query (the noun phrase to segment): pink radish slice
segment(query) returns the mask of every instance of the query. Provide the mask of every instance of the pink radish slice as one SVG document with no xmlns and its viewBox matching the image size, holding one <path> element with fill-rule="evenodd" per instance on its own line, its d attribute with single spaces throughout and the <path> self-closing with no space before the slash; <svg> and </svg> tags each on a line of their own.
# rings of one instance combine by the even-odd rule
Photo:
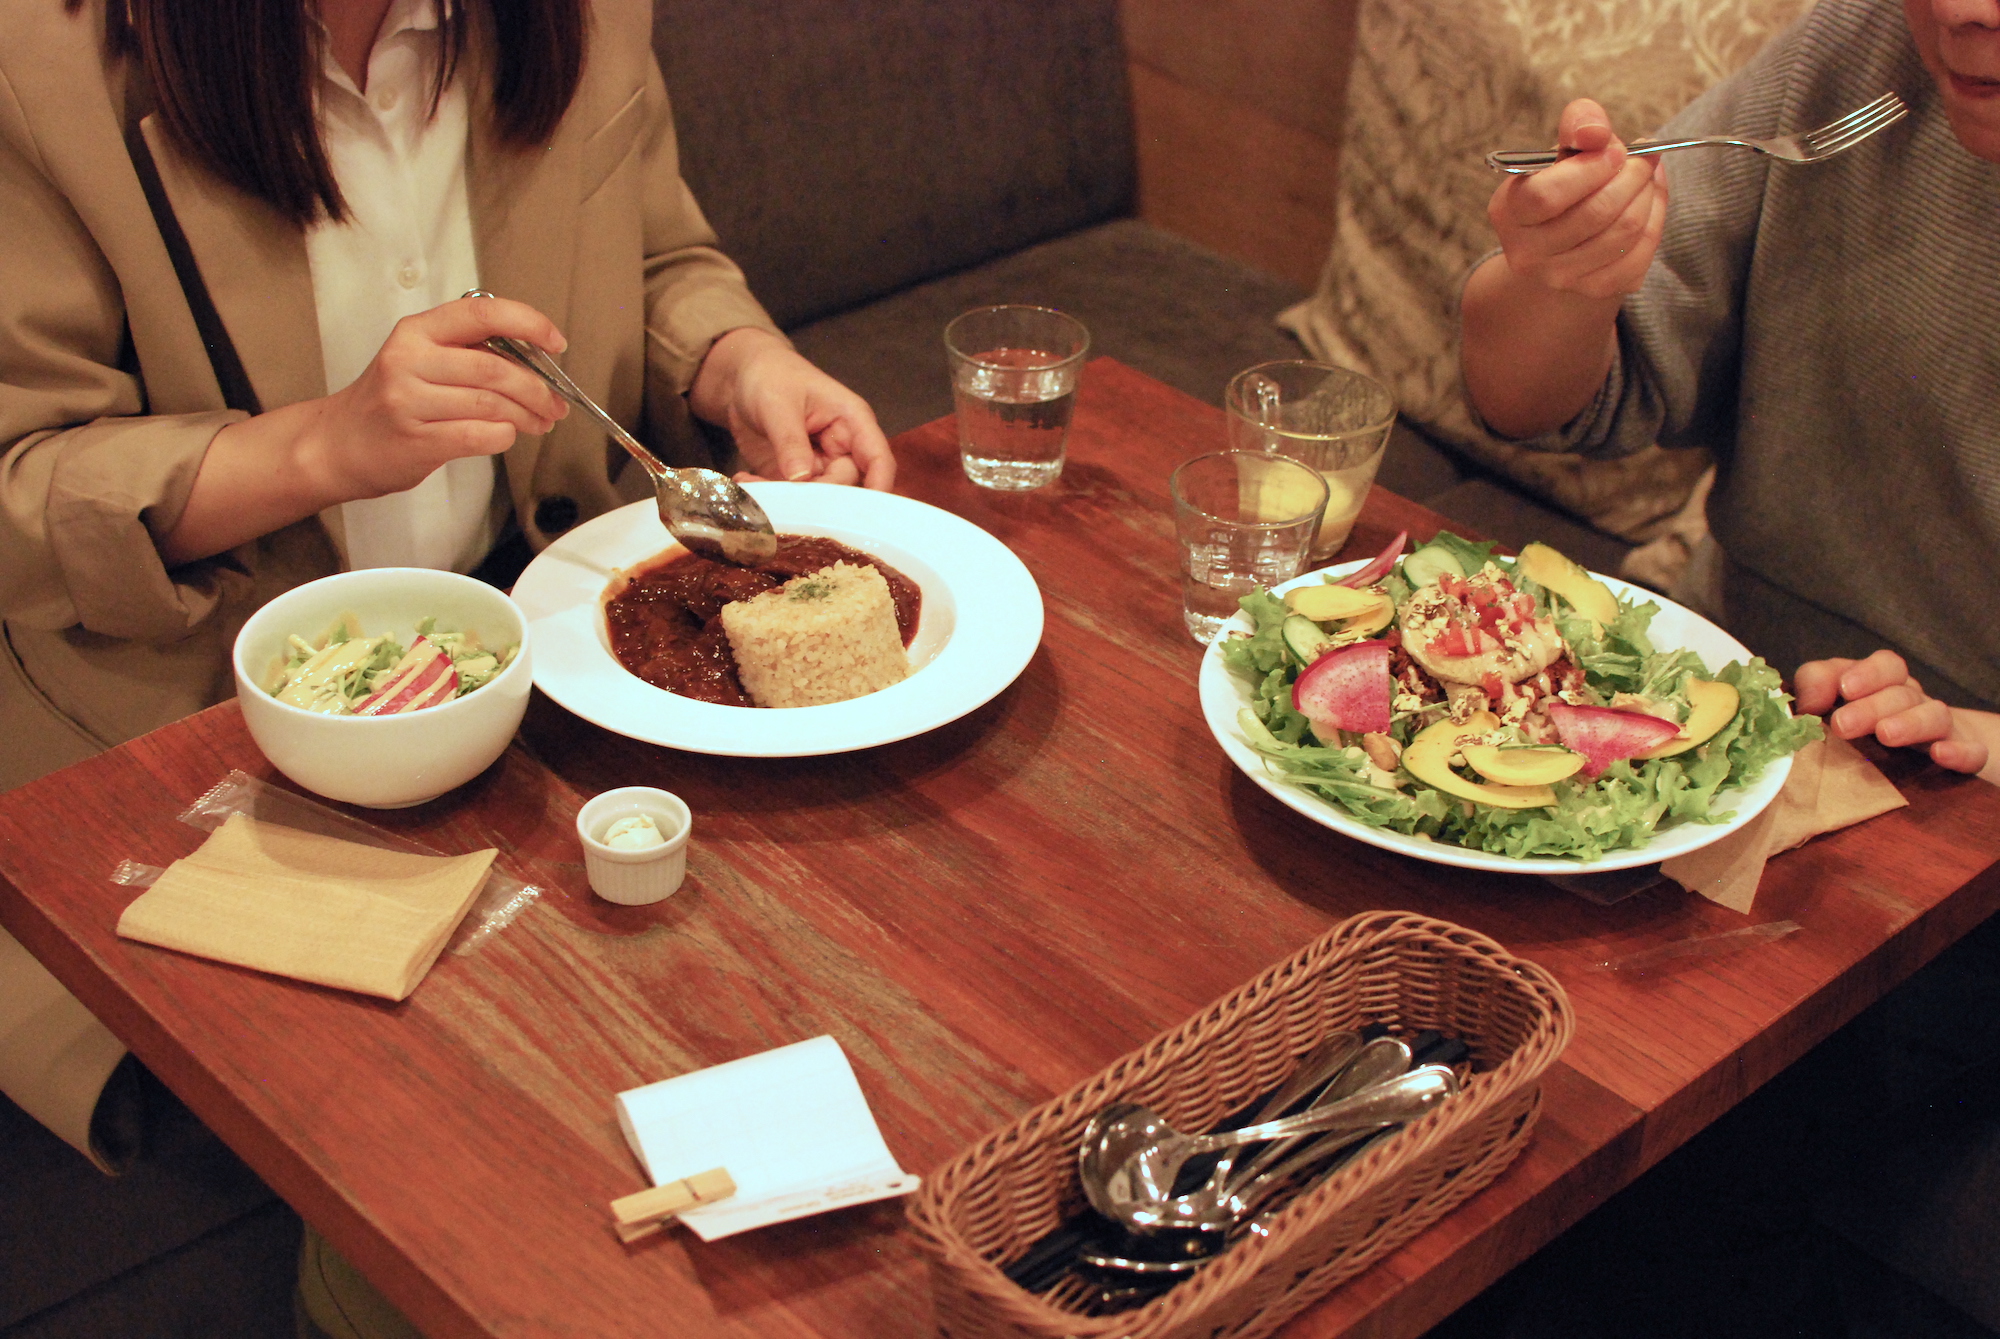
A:
<svg viewBox="0 0 2000 1339">
<path fill-rule="evenodd" d="M 396 714 L 422 709 L 451 699 L 457 693 L 458 675 L 448 655 L 420 635 L 398 662 L 381 688 L 356 705 L 354 714 L 374 716 Z"/>
<path fill-rule="evenodd" d="M 1389 730 L 1391 701 L 1390 650 L 1382 640 L 1368 640 L 1325 653 L 1304 670 L 1294 684 L 1293 706 L 1319 726 L 1361 733 L 1381 733 Z"/>
<path fill-rule="evenodd" d="M 1407 542 L 1407 532 L 1399 532 L 1390 545 L 1361 568 L 1341 580 L 1337 584 L 1358 589 L 1371 585 L 1386 575 L 1400 556 Z"/>
<path fill-rule="evenodd" d="M 1563 745 L 1587 759 L 1579 775 L 1594 779 L 1612 762 L 1647 751 L 1679 733 L 1679 727 L 1673 722 L 1638 712 L 1552 703 L 1545 709 Z"/>
</svg>

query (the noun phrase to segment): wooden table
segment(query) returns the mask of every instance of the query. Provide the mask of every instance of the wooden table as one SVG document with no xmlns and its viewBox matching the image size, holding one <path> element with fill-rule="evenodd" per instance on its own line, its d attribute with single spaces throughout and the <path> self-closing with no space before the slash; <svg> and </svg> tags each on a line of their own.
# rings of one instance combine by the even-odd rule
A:
<svg viewBox="0 0 2000 1339">
<path fill-rule="evenodd" d="M 855 754 L 780 762 L 684 755 L 612 736 L 539 699 L 505 760 L 459 793 L 372 821 L 449 851 L 498 846 L 504 866 L 548 890 L 536 906 L 470 956 L 447 957 L 401 1006 L 289 982 L 115 939 L 111 927 L 131 892 L 106 878 L 121 857 L 163 865 L 201 840 L 173 815 L 232 768 L 272 776 L 229 703 L 0 798 L 0 917 L 215 1129 L 431 1335 L 918 1335 L 931 1328 L 924 1271 L 893 1201 L 703 1245 L 678 1232 L 626 1249 L 609 1232 L 605 1204 L 642 1184 L 612 1116 L 615 1091 L 826 1032 L 846 1047 L 893 1152 L 918 1172 L 1168 1027 L 1357 910 L 1398 907 L 1461 922 L 1550 967 L 1569 989 L 1580 1021 L 1528 1153 L 1479 1197 L 1293 1323 L 1292 1335 L 1418 1335 L 1697 1131 L 2000 905 L 2000 789 L 1896 756 L 1883 762 L 1912 805 L 1773 861 L 1749 920 L 1694 897 L 1660 890 L 1603 908 L 1530 877 L 1480 875 L 1417 862 L 1338 837 L 1273 802 L 1225 761 L 1196 710 L 1197 649 L 1182 630 L 1165 480 L 1174 463 L 1222 442 L 1221 414 L 1113 362 L 1099 359 L 1086 374 L 1067 468 L 1058 486 L 1015 497 L 974 490 L 960 475 L 948 420 L 901 438 L 902 489 L 971 518 L 1023 556 L 1047 600 L 1046 637 L 1021 679 L 987 706 L 927 736 Z M 656 908 L 617 908 L 589 896 L 571 824 L 585 798 L 619 784 L 660 784 L 687 798 L 699 822 L 686 888 Z M 1804 928 L 1732 954 L 1687 956 L 1643 977 L 1597 964 L 1779 918 Z M 1377 489 L 1349 548 L 1372 553 L 1399 527 L 1426 538 L 1440 518 Z"/>
</svg>

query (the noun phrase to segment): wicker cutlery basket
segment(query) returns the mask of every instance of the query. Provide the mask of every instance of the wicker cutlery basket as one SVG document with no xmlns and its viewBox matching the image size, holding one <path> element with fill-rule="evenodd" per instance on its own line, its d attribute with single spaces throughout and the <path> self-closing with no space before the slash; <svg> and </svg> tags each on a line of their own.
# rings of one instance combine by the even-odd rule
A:
<svg viewBox="0 0 2000 1339">
<path fill-rule="evenodd" d="M 938 1323 L 951 1338 L 1117 1336 L 1139 1339 L 1204 1339 L 1268 1334 L 1308 1304 L 1389 1253 L 1497 1177 L 1527 1142 L 1539 1105 L 1538 1075 L 1560 1054 L 1573 1029 L 1567 998 L 1551 975 L 1472 931 L 1416 915 L 1384 912 L 1355 916 L 1183 1024 L 977 1144 L 928 1177 L 909 1215 L 931 1264 Z M 1285 1209 L 1266 1236 L 1247 1238 L 1159 1298 L 1117 1314 L 1093 1315 L 1083 1289 L 1071 1282 L 1039 1295 L 1012 1284 L 1001 1269 L 1085 1204 L 1076 1177 L 1076 1151 L 1085 1125 L 1097 1111 L 1118 1100 L 1144 1103 L 1181 1130 L 1203 1130 L 1280 1083 L 1296 1059 L 1330 1032 L 1377 1022 L 1406 1033 L 1432 1028 L 1467 1042 L 1475 1072 L 1461 1094 L 1367 1151 Z"/>
</svg>

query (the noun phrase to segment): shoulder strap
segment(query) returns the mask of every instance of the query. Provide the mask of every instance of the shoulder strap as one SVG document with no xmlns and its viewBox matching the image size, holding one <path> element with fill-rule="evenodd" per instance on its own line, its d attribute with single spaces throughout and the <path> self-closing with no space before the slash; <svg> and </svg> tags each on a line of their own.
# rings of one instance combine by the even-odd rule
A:
<svg viewBox="0 0 2000 1339">
<path fill-rule="evenodd" d="M 261 412 L 261 406 L 231 338 L 220 317 L 198 267 L 190 245 L 173 212 L 153 156 L 136 116 L 127 120 L 126 143 L 137 175 L 185 296 L 227 406 L 254 415 Z"/>
</svg>

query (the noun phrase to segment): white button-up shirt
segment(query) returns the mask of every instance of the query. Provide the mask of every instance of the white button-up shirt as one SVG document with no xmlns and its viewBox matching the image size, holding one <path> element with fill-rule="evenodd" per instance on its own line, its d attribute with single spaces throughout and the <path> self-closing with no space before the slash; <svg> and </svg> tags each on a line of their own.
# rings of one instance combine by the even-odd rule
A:
<svg viewBox="0 0 2000 1339">
<path fill-rule="evenodd" d="M 347 387 L 366 368 L 398 320 L 457 298 L 479 285 L 465 175 L 469 107 L 462 81 L 454 78 L 431 117 L 429 94 L 442 51 L 435 0 L 394 0 L 368 59 L 365 96 L 328 51 L 318 89 L 321 133 L 333 172 L 351 214 L 346 223 L 315 225 L 306 237 L 328 393 Z M 418 566 L 469 571 L 481 561 L 495 538 L 491 517 L 496 477 L 496 460 L 480 456 L 450 462 L 404 493 L 343 504 L 339 509 L 349 567 Z"/>
</svg>

